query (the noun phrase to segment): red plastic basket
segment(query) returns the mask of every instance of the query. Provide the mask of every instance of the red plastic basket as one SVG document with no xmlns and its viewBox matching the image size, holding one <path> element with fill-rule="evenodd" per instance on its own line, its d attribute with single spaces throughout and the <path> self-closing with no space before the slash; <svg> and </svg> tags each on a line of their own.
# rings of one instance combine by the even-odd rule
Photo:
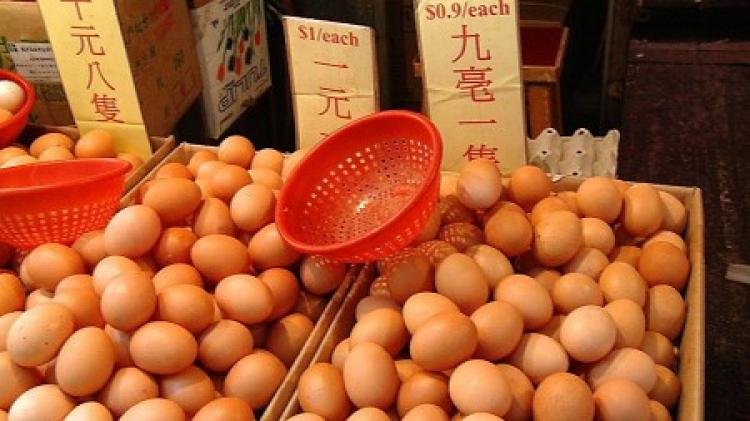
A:
<svg viewBox="0 0 750 421">
<path fill-rule="evenodd" d="M 24 103 L 11 119 L 3 123 L 0 123 L 0 148 L 7 146 L 14 142 L 22 132 L 26 126 L 29 115 L 33 107 L 35 100 L 35 92 L 30 83 L 15 73 L 5 70 L 0 69 L 0 80 L 10 80 L 18 84 L 23 90 L 26 96 Z"/>
<path fill-rule="evenodd" d="M 0 169 L 0 240 L 20 249 L 29 249 L 48 242 L 68 244 L 76 240 L 81 234 L 104 227 L 118 206 L 126 176 L 131 164 L 117 159 L 82 159 L 78 160 L 45 162 Z"/>
<path fill-rule="evenodd" d="M 281 193 L 276 211 L 277 226 L 284 239 L 294 248 L 303 253 L 324 256 L 334 260 L 352 262 L 372 261 L 397 252 L 411 243 L 425 225 L 436 206 L 440 180 L 439 172 L 442 156 L 442 142 L 437 129 L 427 118 L 419 114 L 403 111 L 385 111 L 368 116 L 343 127 L 312 148 L 287 181 Z"/>
</svg>

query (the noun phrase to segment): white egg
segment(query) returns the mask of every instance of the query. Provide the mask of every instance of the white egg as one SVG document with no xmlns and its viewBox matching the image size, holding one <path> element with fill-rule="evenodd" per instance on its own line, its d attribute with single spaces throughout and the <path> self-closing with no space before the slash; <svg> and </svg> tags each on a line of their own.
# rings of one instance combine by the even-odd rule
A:
<svg viewBox="0 0 750 421">
<path fill-rule="evenodd" d="M 15 114 L 22 106 L 25 100 L 25 93 L 21 87 L 13 81 L 7 80 L 0 80 L 0 107 L 9 111 Z"/>
</svg>

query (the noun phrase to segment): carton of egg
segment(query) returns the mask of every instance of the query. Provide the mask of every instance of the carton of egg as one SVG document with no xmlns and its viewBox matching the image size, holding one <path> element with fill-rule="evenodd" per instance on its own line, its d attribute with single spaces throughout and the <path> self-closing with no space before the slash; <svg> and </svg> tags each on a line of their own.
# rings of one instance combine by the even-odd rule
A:
<svg viewBox="0 0 750 421">
<path fill-rule="evenodd" d="M 618 150 L 620 137 L 619 131 L 611 130 L 603 137 L 595 137 L 587 130 L 582 128 L 575 131 L 573 135 L 565 137 L 560 135 L 555 129 L 549 128 L 542 131 L 535 139 L 527 138 L 527 145 L 528 162 L 543 169 L 548 173 L 554 175 L 588 177 L 594 176 L 615 177 L 616 175 Z"/>
</svg>

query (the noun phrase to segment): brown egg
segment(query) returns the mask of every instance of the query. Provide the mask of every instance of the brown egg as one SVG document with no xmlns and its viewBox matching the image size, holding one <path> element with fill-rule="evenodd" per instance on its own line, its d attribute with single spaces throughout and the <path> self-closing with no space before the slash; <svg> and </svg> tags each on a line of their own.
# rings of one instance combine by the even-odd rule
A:
<svg viewBox="0 0 750 421">
<path fill-rule="evenodd" d="M 529 222 L 525 216 L 517 212 L 508 210 L 500 210 L 490 217 L 484 228 L 484 233 L 487 244 L 499 250 L 507 256 L 518 256 L 530 249 L 533 236 L 532 228 Z"/>
<path fill-rule="evenodd" d="M 433 404 L 422 404 L 412 409 L 403 416 L 402 420 L 411 421 L 425 421 L 429 420 L 440 421 L 449 421 L 449 417 L 445 410 L 438 406 Z"/>
<path fill-rule="evenodd" d="M 75 405 L 74 401 L 60 389 L 57 385 L 49 384 L 34 387 L 26 391 L 18 397 L 8 411 L 8 420 L 63 420 L 69 412 L 71 412 Z"/>
<path fill-rule="evenodd" d="M 295 306 L 299 298 L 299 286 L 297 278 L 293 273 L 286 269 L 280 268 L 272 268 L 261 273 L 258 277 L 270 290 L 273 300 L 273 309 L 268 319 L 274 320 L 290 313 Z"/>
<path fill-rule="evenodd" d="M 283 363 L 270 352 L 262 351 L 250 354 L 238 361 L 227 374 L 225 381 L 224 394 L 229 397 L 236 397 L 242 399 L 255 410 L 267 405 L 286 376 L 287 370 Z"/>
<path fill-rule="evenodd" d="M 441 371 L 453 368 L 473 355 L 478 343 L 478 336 L 477 329 L 471 319 L 463 314 L 451 311 L 446 311 L 435 315 L 423 323 L 413 334 L 410 344 L 410 354 L 414 362 L 426 370 L 435 371 Z"/>
<path fill-rule="evenodd" d="M 58 294 L 70 290 L 75 290 L 82 289 L 90 291 L 95 293 L 93 277 L 89 275 L 83 274 L 78 274 L 76 275 L 72 275 L 63 279 L 57 286 L 55 289 L 55 293 Z"/>
<path fill-rule="evenodd" d="M 213 297 L 199 286 L 183 284 L 181 285 L 173 285 L 163 290 L 158 296 L 157 319 L 167 321 L 180 325 L 194 334 L 199 333 L 212 323 L 214 314 L 214 302 Z"/>
<path fill-rule="evenodd" d="M 17 166 L 36 163 L 37 159 L 31 156 L 27 155 L 22 155 L 10 159 L 5 162 L 0 168 L 9 168 Z"/>
<path fill-rule="evenodd" d="M 624 206 L 622 218 L 623 225 L 627 232 L 636 237 L 646 237 L 657 231 L 661 226 L 664 214 L 664 205 L 656 189 L 652 186 L 648 184 L 635 184 L 626 191 L 624 198 Z"/>
<path fill-rule="evenodd" d="M 257 151 L 252 161 L 251 169 L 257 169 L 264 168 L 272 170 L 280 175 L 282 171 L 284 160 L 284 155 L 280 152 L 274 149 L 266 148 Z"/>
<path fill-rule="evenodd" d="M 392 421 L 391 417 L 382 410 L 378 408 L 370 407 L 365 407 L 367 408 L 362 408 L 354 412 L 346 421 Z M 311 420 L 305 420 L 308 421 L 313 421 Z"/>
<path fill-rule="evenodd" d="M 492 363 L 482 360 L 471 360 L 463 363 L 454 370 L 450 377 L 450 397 L 460 412 L 465 413 L 485 412 L 500 416 L 504 415 L 511 407 L 513 397 L 508 383 L 502 370 Z"/>
<path fill-rule="evenodd" d="M 122 160 L 131 164 L 131 168 L 129 174 L 132 174 L 133 171 L 143 165 L 143 160 L 138 156 L 134 154 L 124 152 L 116 154 L 116 158 Z"/>
<path fill-rule="evenodd" d="M 71 151 L 65 147 L 59 146 L 53 146 L 47 149 L 46 149 L 39 155 L 38 159 L 40 162 L 47 161 L 59 161 L 75 159 L 75 157 Z"/>
<path fill-rule="evenodd" d="M 253 337 L 249 329 L 238 322 L 231 320 L 221 320 L 214 323 L 201 333 L 199 338 L 198 359 L 204 367 L 215 372 L 224 372 L 228 370 L 238 361 L 251 353 L 254 345 Z"/>
<path fill-rule="evenodd" d="M 197 342 L 189 331 L 174 323 L 162 321 L 148 322 L 133 333 L 130 343 L 130 354 L 136 366 L 154 374 L 166 375 L 173 374 L 183 370 L 192 364 L 197 355 Z"/>
<path fill-rule="evenodd" d="M 548 214 L 555 211 L 569 211 L 571 210 L 563 200 L 557 197 L 552 196 L 543 199 L 534 206 L 531 212 L 530 220 L 533 226 L 537 224 Z"/>
<path fill-rule="evenodd" d="M 537 202 L 549 196 L 552 188 L 552 183 L 548 176 L 538 167 L 529 165 L 516 168 L 511 175 L 509 190 L 510 198 L 526 210 L 530 211 Z"/>
<path fill-rule="evenodd" d="M 568 371 L 569 363 L 568 357 L 561 344 L 549 337 L 538 333 L 528 333 L 523 335 L 519 344 L 509 357 L 508 362 L 522 371 L 534 384 L 538 384 L 548 376 L 556 373 Z"/>
<path fill-rule="evenodd" d="M 650 416 L 650 421 L 672 421 L 671 415 L 667 409 L 660 403 L 654 400 L 650 400 L 649 404 Z"/>
<path fill-rule="evenodd" d="M 198 237 L 188 228 L 176 227 L 170 227 L 163 231 L 158 242 L 153 250 L 154 257 L 159 265 L 163 267 L 179 263 L 190 263 L 190 250 Z"/>
<path fill-rule="evenodd" d="M 8 335 L 11 325 L 24 313 L 21 311 L 14 311 L 0 316 L 0 352 L 7 350 L 7 346 L 6 339 Z"/>
<path fill-rule="evenodd" d="M 688 254 L 687 246 L 684 239 L 680 235 L 673 232 L 665 230 L 661 230 L 656 233 L 649 238 L 643 245 L 644 248 L 653 243 L 658 242 L 666 242 L 671 244 L 680 249 L 683 253 Z"/>
<path fill-rule="evenodd" d="M 33 289 L 42 288 L 49 290 L 54 290 L 58 283 L 63 279 L 72 275 L 85 273 L 86 269 L 83 261 L 78 253 L 70 247 L 55 243 L 47 243 L 34 248 L 24 260 L 27 271 L 28 278 L 28 286 Z"/>
<path fill-rule="evenodd" d="M 439 212 L 440 210 L 442 224 L 447 224 L 461 222 L 475 223 L 477 219 L 476 213 L 462 204 L 456 196 L 452 195 L 450 196 L 442 197 L 439 202 L 438 206 Z"/>
<path fill-rule="evenodd" d="M 212 195 L 222 200 L 227 203 L 230 202 L 237 191 L 253 182 L 251 175 L 242 167 L 235 165 L 224 165 L 217 169 L 210 177 L 210 187 Z"/>
<path fill-rule="evenodd" d="M 560 277 L 555 284 L 551 295 L 556 310 L 565 314 L 569 313 L 579 307 L 586 305 L 602 306 L 604 303 L 604 298 L 600 287 L 592 278 L 584 274 L 576 273 L 569 273 Z"/>
<path fill-rule="evenodd" d="M 635 246 L 617 246 L 612 252 L 609 256 L 611 262 L 621 261 L 622 262 L 627 263 L 636 268 L 638 267 L 639 262 L 642 252 L 640 248 Z"/>
<path fill-rule="evenodd" d="M 443 225 L 438 234 L 438 238 L 454 246 L 459 252 L 463 252 L 468 248 L 472 246 L 484 243 L 484 235 L 481 229 L 471 223 L 465 222 L 458 222 L 454 223 Z"/>
<path fill-rule="evenodd" d="M 109 325 L 106 325 L 104 329 L 105 333 L 109 336 L 113 346 L 115 357 L 115 366 L 119 368 L 125 367 L 129 367 L 134 365 L 131 357 L 129 348 L 131 335 L 129 333 L 116 329 Z"/>
<path fill-rule="evenodd" d="M 489 208 L 497 202 L 501 196 L 503 188 L 502 181 L 502 176 L 499 169 L 495 163 L 486 159 L 477 159 L 471 161 L 463 166 L 456 182 L 456 194 L 459 199 L 466 207 L 477 210 Z"/>
<path fill-rule="evenodd" d="M 26 301 L 25 309 L 28 310 L 33 308 L 39 305 L 51 302 L 53 297 L 53 293 L 47 290 L 43 289 L 37 289 L 32 292 L 27 296 Z"/>
<path fill-rule="evenodd" d="M 285 157 L 281 174 L 285 180 L 291 175 L 298 165 L 305 157 L 308 151 L 307 149 L 298 149 Z"/>
<path fill-rule="evenodd" d="M 11 404 L 24 392 L 40 384 L 42 380 L 36 369 L 32 367 L 23 367 L 18 365 L 12 361 L 8 352 L 0 352 L 0 376 L 3 380 L 0 390 L 0 409 L 6 410 L 10 408 Z"/>
<path fill-rule="evenodd" d="M 243 187 L 236 192 L 231 200 L 230 207 L 230 214 L 233 221 L 240 229 L 250 232 L 254 232 L 266 225 L 273 222 L 276 200 L 271 189 L 261 184 L 251 184 Z"/>
<path fill-rule="evenodd" d="M 470 314 L 486 302 L 489 294 L 488 284 L 484 277 L 481 267 L 470 257 L 464 254 L 456 253 L 446 258 L 438 265 L 435 276 L 435 285 L 437 292 L 447 297 L 452 301 L 466 314 Z"/>
<path fill-rule="evenodd" d="M 401 312 L 397 310 L 384 308 L 372 312 L 368 314 L 355 324 L 350 335 L 350 346 L 354 347 L 360 343 L 371 342 L 379 345 L 385 349 L 394 356 L 398 355 L 403 347 L 409 339 L 409 335 L 404 322 Z"/>
<path fill-rule="evenodd" d="M 359 407 L 366 407 L 370 406 L 385 409 L 389 408 L 395 401 L 399 386 L 399 380 L 393 359 L 387 351 L 378 345 L 371 343 L 363 343 L 353 347 L 346 359 L 344 366 L 343 374 L 346 391 L 353 404 Z"/>
<path fill-rule="evenodd" d="M 568 209 L 575 214 L 580 217 L 584 216 L 582 210 L 578 207 L 577 198 L 577 193 L 574 191 L 562 191 L 556 193 L 556 197 L 560 199 L 567 205 Z"/>
<path fill-rule="evenodd" d="M 517 212 L 525 217 L 527 216 L 526 211 L 517 204 L 510 201 L 502 200 L 497 202 L 494 206 L 487 210 L 481 213 L 480 217 L 482 225 L 486 225 L 487 221 L 498 212 L 502 210 L 507 210 Z"/>
<path fill-rule="evenodd" d="M 250 261 L 247 250 L 243 244 L 238 240 L 230 236 L 218 234 L 214 234 L 199 238 L 193 246 L 190 253 L 192 262 L 195 267 L 210 283 L 214 284 L 231 275 L 242 273 L 247 271 L 250 265 Z"/>
<path fill-rule="evenodd" d="M 303 285 L 308 292 L 318 295 L 323 295 L 334 291 L 341 285 L 346 275 L 347 267 L 345 263 L 334 262 L 321 256 L 306 256 L 302 261 L 300 267 L 300 279 Z M 269 240 L 258 239 L 257 241 L 273 241 L 274 246 L 277 241 L 274 236 L 274 240 L 270 240 L 273 237 L 268 237 Z M 284 244 L 284 248 L 277 250 L 283 254 L 290 253 L 284 249 L 288 247 Z M 273 233 L 268 235 L 278 236 L 274 224 Z"/>
<path fill-rule="evenodd" d="M 577 191 L 577 204 L 584 216 L 589 217 L 598 218 L 607 223 L 612 223 L 619 217 L 622 206 L 622 196 L 617 187 L 610 178 L 599 177 L 587 178 L 582 182 Z"/>
<path fill-rule="evenodd" d="M 599 277 L 599 285 L 606 301 L 611 302 L 621 299 L 627 299 L 633 301 L 642 307 L 645 303 L 648 286 L 634 267 L 627 263 L 615 261 L 607 266 Z"/>
<path fill-rule="evenodd" d="M 14 363 L 26 367 L 39 366 L 53 359 L 62 345 L 73 332 L 74 326 L 73 314 L 64 306 L 56 303 L 44 303 L 24 312 L 12 325 L 6 338 L 6 344 L 8 352 Z"/>
<path fill-rule="evenodd" d="M 507 421 L 521 421 L 530 419 L 532 415 L 532 401 L 534 397 L 534 386 L 522 371 L 512 365 L 506 364 L 498 364 L 497 366 L 503 374 L 510 388 L 512 400 L 510 409 L 503 415 L 503 419 Z"/>
<path fill-rule="evenodd" d="M 611 227 L 606 223 L 600 219 L 596 218 L 582 218 L 581 221 L 582 226 L 583 242 L 584 247 L 590 247 L 598 249 L 607 255 L 611 253 L 615 245 L 615 236 Z"/>
<path fill-rule="evenodd" d="M 386 308 L 395 310 L 401 313 L 401 306 L 396 303 L 392 298 L 379 296 L 367 296 L 358 302 L 355 311 L 355 320 L 360 321 L 365 316 L 373 311 Z"/>
<path fill-rule="evenodd" d="M 300 258 L 300 254 L 286 243 L 279 233 L 275 223 L 271 223 L 260 229 L 253 237 L 248 245 L 248 248 L 254 267 L 258 269 L 263 270 L 273 267 L 288 267 L 294 264 Z"/>
<path fill-rule="evenodd" d="M 517 275 L 519 274 L 506 277 L 500 282 L 494 292 L 494 296 L 496 300 L 506 302 L 518 309 L 523 318 L 525 328 L 531 330 L 539 328 L 543 326 L 549 321 L 552 316 L 553 310 L 553 303 L 547 290 L 533 278 L 525 275 Z"/>
<path fill-rule="evenodd" d="M 649 421 L 650 417 L 649 400 L 645 393 L 635 384 L 630 381 L 622 379 L 611 379 L 594 390 L 594 399 L 596 407 L 597 419 L 604 421 Z"/>
<path fill-rule="evenodd" d="M 659 402 L 666 408 L 673 409 L 680 397 L 681 385 L 680 381 L 676 374 L 668 368 L 660 365 L 656 365 L 656 381 L 654 386 L 648 394 L 650 398 Z"/>
<path fill-rule="evenodd" d="M 73 314 L 75 329 L 79 329 L 87 326 L 104 327 L 105 322 L 101 311 L 99 296 L 94 292 L 93 288 L 89 289 L 80 288 L 76 289 L 69 289 L 57 292 L 52 300 L 63 305 Z"/>
<path fill-rule="evenodd" d="M 175 263 L 164 267 L 155 274 L 152 280 L 157 294 L 161 293 L 166 289 L 173 286 L 182 285 L 189 285 L 203 288 L 203 282 L 200 273 L 191 265 L 183 263 Z"/>
<path fill-rule="evenodd" d="M 252 179 L 254 184 L 262 185 L 272 190 L 280 190 L 283 186 L 284 182 L 280 174 L 270 169 L 266 168 L 258 168 L 249 170 L 248 172 Z"/>
<path fill-rule="evenodd" d="M 615 348 L 625 348 L 623 347 L 637 348 L 641 345 L 645 332 L 645 316 L 641 307 L 636 303 L 628 299 L 621 299 L 610 302 L 603 308 L 609 313 L 613 320 L 617 331 L 617 338 L 615 344 Z"/>
<path fill-rule="evenodd" d="M 332 421 L 343 421 L 351 411 L 352 405 L 346 393 L 342 372 L 331 364 L 323 363 L 317 363 L 310 366 L 300 377 L 298 387 L 298 397 L 301 408 L 305 411 L 313 413 Z"/>
<path fill-rule="evenodd" d="M 198 186 L 191 180 L 183 178 L 156 179 L 146 192 L 143 197 L 142 203 L 154 209 L 159 215 L 164 226 L 173 225 L 184 221 L 197 209 L 201 202 L 201 192 Z"/>
<path fill-rule="evenodd" d="M 107 408 L 103 405 L 94 401 L 90 401 L 78 405 L 65 417 L 65 421 L 113 421 L 113 417 Z"/>
<path fill-rule="evenodd" d="M 101 260 L 94 269 L 92 274 L 94 291 L 98 294 L 101 295 L 109 284 L 114 280 L 124 275 L 141 275 L 143 272 L 139 265 L 129 258 L 121 256 L 108 256 Z"/>
<path fill-rule="evenodd" d="M 156 308 L 157 300 L 154 284 L 145 275 L 132 272 L 121 276 L 111 281 L 101 296 L 101 308 L 104 319 L 108 324 L 118 329 L 129 331 L 133 330 L 150 320 Z"/>
<path fill-rule="evenodd" d="M 435 239 L 441 227 L 441 223 L 440 210 L 436 207 L 430 216 L 426 224 L 411 244 L 417 245 Z"/>
<path fill-rule="evenodd" d="M 534 227 L 534 246 L 533 244 L 534 257 L 541 263 L 546 266 L 553 267 L 562 265 L 574 257 L 578 252 L 583 242 L 582 227 L 581 220 L 571 212 L 567 211 L 557 211 L 548 214 L 541 222 Z"/>
<path fill-rule="evenodd" d="M 70 137 L 62 133 L 57 133 L 53 132 L 51 133 L 47 133 L 35 139 L 31 144 L 28 153 L 34 157 L 39 157 L 42 152 L 50 147 L 59 146 L 63 147 L 69 150 L 73 149 L 74 142 Z"/>
<path fill-rule="evenodd" d="M 452 312 L 459 312 L 459 307 L 449 299 L 442 295 L 435 293 L 426 292 L 416 294 L 409 298 L 404 305 L 402 313 L 408 331 L 413 334 L 428 320 L 433 316 L 443 312 L 451 311 Z"/>
<path fill-rule="evenodd" d="M 471 318 L 477 328 L 478 336 L 478 345 L 473 356 L 491 361 L 496 361 L 506 357 L 513 351 L 519 342 L 523 333 L 524 321 L 522 314 L 511 304 L 501 301 L 494 301 L 484 305 L 472 313 Z"/>
<path fill-rule="evenodd" d="M 87 268 L 92 269 L 107 255 L 104 244 L 104 230 L 95 230 L 82 235 L 75 241 L 71 247 L 76 251 L 83 260 Z"/>
<path fill-rule="evenodd" d="M 416 374 L 422 372 L 427 372 L 423 368 L 416 364 L 413 360 L 409 359 L 401 359 L 395 361 L 397 371 L 400 381 L 403 383 L 407 381 Z"/>
<path fill-rule="evenodd" d="M 23 287 L 19 278 L 9 273 L 0 273 L 0 315 L 2 315 L 15 311 L 24 309 L 25 298 L 25 292 Z"/>
<path fill-rule="evenodd" d="M 592 388 L 596 389 L 605 382 L 612 379 L 626 379 L 636 384 L 640 387 L 647 393 L 652 389 L 656 381 L 656 371 L 654 362 L 648 355 L 638 349 L 630 348 L 621 348 L 613 351 L 590 368 L 587 379 Z"/>
<path fill-rule="evenodd" d="M 215 393 L 214 385 L 208 375 L 202 370 L 195 366 L 191 366 L 180 372 L 172 375 L 160 377 L 159 386 L 161 392 L 161 396 L 176 403 L 188 414 L 193 414 L 214 399 Z"/>
<path fill-rule="evenodd" d="M 75 332 L 65 343 L 60 350 L 55 363 L 55 374 L 56 382 L 63 391 L 73 396 L 86 396 L 94 394 L 102 388 L 109 379 L 114 367 L 115 357 L 114 349 L 110 338 L 102 329 L 95 327 L 87 327 Z"/>
<path fill-rule="evenodd" d="M 569 313 L 562 323 L 560 334 L 560 342 L 571 357 L 579 362 L 594 362 L 606 356 L 614 346 L 617 336 L 617 328 L 611 315 L 604 309 L 597 306 L 588 305 L 577 308 Z"/>
<path fill-rule="evenodd" d="M 269 288 L 259 279 L 251 275 L 238 274 L 225 277 L 217 286 L 215 292 L 215 298 L 223 314 L 228 318 L 248 324 L 258 323 L 264 321 L 270 316 L 273 309 L 273 297 Z"/>
<path fill-rule="evenodd" d="M 327 297 L 311 294 L 305 291 L 301 291 L 297 301 L 292 311 L 304 314 L 312 320 L 318 320 L 328 303 Z"/>
<path fill-rule="evenodd" d="M 115 416 L 119 416 L 126 412 L 129 408 L 140 402 L 157 397 L 159 393 L 158 385 L 152 376 L 136 367 L 128 367 L 117 370 L 110 379 L 107 384 L 98 395 L 98 400 L 108 408 Z"/>
<path fill-rule="evenodd" d="M 421 372 L 417 372 L 404 381 L 399 389 L 397 400 L 397 408 L 398 414 L 402 417 L 414 408 L 424 404 L 431 404 L 435 405 L 449 414 L 453 408 L 449 393 L 448 377 L 440 373 Z"/>
<path fill-rule="evenodd" d="M 109 255 L 119 255 L 132 258 L 141 256 L 148 252 L 157 242 L 161 234 L 161 223 L 158 213 L 148 206 L 142 205 L 133 205 L 118 211 L 112 218 L 105 229 L 104 235 L 105 249 Z"/>
<path fill-rule="evenodd" d="M 192 419 L 194 421 L 256 421 L 251 408 L 246 402 L 238 398 L 222 397 L 211 401 L 199 410 Z"/>
<path fill-rule="evenodd" d="M 664 215 L 661 226 L 662 229 L 674 232 L 680 234 L 684 231 L 687 221 L 687 211 L 682 202 L 671 194 L 663 191 L 658 191 L 659 195 L 664 206 Z"/>
<path fill-rule="evenodd" d="M 600 274 L 609 263 L 609 260 L 605 254 L 600 250 L 596 248 L 589 248 L 585 247 L 580 249 L 578 253 L 562 267 L 565 273 L 579 273 L 584 274 L 594 279 L 598 279 Z"/>
<path fill-rule="evenodd" d="M 220 160 L 226 163 L 231 164 L 238 165 L 244 168 L 248 168 L 256 153 L 255 148 L 251 141 L 246 137 L 238 135 L 232 135 L 224 139 L 219 145 L 217 155 Z"/>
<path fill-rule="evenodd" d="M 215 234 L 222 234 L 230 236 L 234 236 L 236 232 L 236 227 L 231 217 L 230 209 L 225 202 L 213 197 L 205 200 L 198 210 L 195 216 L 193 227 L 194 232 L 198 237 L 202 237 Z"/>
<path fill-rule="evenodd" d="M 676 358 L 673 344 L 667 337 L 660 333 L 649 330 L 645 332 L 645 333 L 639 349 L 644 352 L 652 358 L 656 364 L 671 368 L 675 365 Z"/>
<path fill-rule="evenodd" d="M 291 367 L 314 329 L 314 323 L 306 316 L 299 313 L 293 313 L 282 318 L 275 323 L 271 328 L 265 343 L 265 348 L 279 358 L 287 367 Z"/>
<path fill-rule="evenodd" d="M 347 357 L 351 349 L 350 339 L 348 338 L 339 342 L 334 348 L 331 355 L 331 362 L 333 366 L 340 370 L 343 370 L 344 364 Z M 397 363 L 397 369 L 398 367 L 398 361 Z"/>
<path fill-rule="evenodd" d="M 494 289 L 501 280 L 506 277 L 513 274 L 513 267 L 509 260 L 498 250 L 490 246 L 484 244 L 480 244 L 468 248 L 465 253 L 474 259 L 476 263 L 480 266 L 490 289 Z"/>
<path fill-rule="evenodd" d="M 562 276 L 557 270 L 544 268 L 542 267 L 536 267 L 538 268 L 533 268 L 527 271 L 527 275 L 532 277 L 538 282 L 550 293 L 551 293 L 555 283 Z"/>
<path fill-rule="evenodd" d="M 173 162 L 165 164 L 158 169 L 154 177 L 155 180 L 163 179 L 178 178 L 182 178 L 190 180 L 194 180 L 194 175 L 186 165 L 178 162 Z"/>
<path fill-rule="evenodd" d="M 647 325 L 647 329 L 658 332 L 664 335 L 669 339 L 673 341 L 677 338 L 682 330 L 686 316 L 686 308 L 685 301 L 677 290 L 670 286 L 666 285 L 659 285 L 649 289 L 645 309 Z"/>
<path fill-rule="evenodd" d="M 593 394 L 586 383 L 577 376 L 569 373 L 556 373 L 546 378 L 538 387 L 533 399 L 533 410 L 535 419 L 544 420 L 593 420 L 595 407 Z"/>
<path fill-rule="evenodd" d="M 563 322 L 568 317 L 565 315 L 559 314 L 552 317 L 548 323 L 543 327 L 536 332 L 548 336 L 557 341 L 560 342 L 560 334 Z"/>
<path fill-rule="evenodd" d="M 198 150 L 191 156 L 187 166 L 188 168 L 194 176 L 197 176 L 200 166 L 204 163 L 218 160 L 217 154 L 212 151 L 208 150 Z"/>
<path fill-rule="evenodd" d="M 153 398 L 138 403 L 130 408 L 120 417 L 120 421 L 185 421 L 185 414 L 178 404 L 170 400 L 159 398 Z"/>
<path fill-rule="evenodd" d="M 27 155 L 27 151 L 23 148 L 11 146 L 12 147 L 0 148 L 0 166 L 2 166 L 9 160 L 13 158 Z M 71 144 L 72 146 L 72 141 Z"/>
<path fill-rule="evenodd" d="M 108 131 L 100 129 L 95 129 L 89 131 L 81 136 L 76 142 L 74 151 L 77 158 L 113 158 L 116 156 L 115 147 L 115 142 L 112 136 Z"/>
<path fill-rule="evenodd" d="M 668 285 L 680 290 L 684 289 L 687 282 L 690 271 L 690 263 L 683 251 L 671 244 L 666 242 L 655 242 L 644 247 L 638 265 L 638 269 L 642 277 L 650 286 L 663 285 Z"/>
</svg>

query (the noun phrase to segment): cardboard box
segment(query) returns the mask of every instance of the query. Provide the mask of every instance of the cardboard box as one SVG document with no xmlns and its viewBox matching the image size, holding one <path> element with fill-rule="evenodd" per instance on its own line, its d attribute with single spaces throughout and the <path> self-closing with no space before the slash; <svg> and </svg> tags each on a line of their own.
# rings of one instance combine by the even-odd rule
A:
<svg viewBox="0 0 750 421">
<path fill-rule="evenodd" d="M 71 125 L 75 122 L 70 111 L 41 15 L 37 3 L 26 1 L 0 1 L 0 68 L 16 72 L 29 81 L 35 87 L 36 101 L 29 118 L 30 123 L 57 126 Z"/>
<path fill-rule="evenodd" d="M 263 0 L 199 0 L 193 2 L 190 11 L 203 82 L 202 104 L 203 121 L 207 137 L 217 139 L 271 86 L 271 74 Z"/>
</svg>

